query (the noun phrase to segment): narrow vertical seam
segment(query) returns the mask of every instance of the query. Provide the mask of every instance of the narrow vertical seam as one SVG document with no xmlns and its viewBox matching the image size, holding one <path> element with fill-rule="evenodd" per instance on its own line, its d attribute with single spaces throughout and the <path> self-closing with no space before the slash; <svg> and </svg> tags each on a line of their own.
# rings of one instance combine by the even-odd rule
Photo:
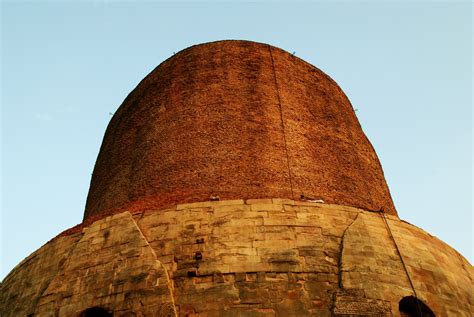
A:
<svg viewBox="0 0 474 317">
<path fill-rule="evenodd" d="M 151 246 L 149 243 L 148 239 L 143 232 L 138 224 L 130 213 L 128 212 L 136 228 L 150 250 L 155 259 L 159 264 L 165 273 L 167 288 L 173 309 L 174 315 L 176 317 L 178 316 L 176 305 L 174 297 L 174 287 L 172 279 L 169 272 L 168 271 L 164 264 L 159 260 L 157 255 L 155 251 Z M 140 217 L 143 217 L 143 213 L 142 216 Z"/>
<path fill-rule="evenodd" d="M 289 159 L 289 155 L 288 151 L 286 135 L 283 115 L 282 110 L 281 100 L 280 96 L 278 83 L 277 80 L 274 60 L 271 47 L 269 44 L 268 47 L 271 59 L 273 71 L 275 87 L 276 87 L 277 96 L 280 116 L 281 124 L 283 135 L 287 165 L 288 173 L 290 182 L 291 194 L 291 198 L 294 199 L 294 194 L 292 176 Z"/>
<path fill-rule="evenodd" d="M 414 294 L 415 299 L 417 304 L 417 309 L 420 317 L 421 315 L 421 309 L 416 291 L 413 283 L 405 263 L 400 251 L 400 250 L 393 235 L 385 215 L 384 209 L 380 210 L 380 214 L 386 227 L 390 237 L 393 242 L 404 269 L 409 282 Z"/>
<path fill-rule="evenodd" d="M 363 183 L 369 198 L 371 206 L 367 206 L 366 208 L 370 210 L 370 209 L 374 208 L 376 210 L 375 208 L 378 208 L 372 196 L 370 187 L 367 180 L 367 177 L 364 175 L 362 184 Z M 357 148 L 355 144 L 355 140 L 354 135 L 352 131 L 352 128 L 348 128 L 349 133 L 351 140 L 350 144 L 352 149 L 353 149 L 353 152 L 357 154 L 358 153 Z M 355 162 L 359 171 L 362 172 L 362 166 L 360 160 L 360 155 L 357 155 Z M 362 205 L 361 202 L 358 202 L 359 205 Z"/>
</svg>

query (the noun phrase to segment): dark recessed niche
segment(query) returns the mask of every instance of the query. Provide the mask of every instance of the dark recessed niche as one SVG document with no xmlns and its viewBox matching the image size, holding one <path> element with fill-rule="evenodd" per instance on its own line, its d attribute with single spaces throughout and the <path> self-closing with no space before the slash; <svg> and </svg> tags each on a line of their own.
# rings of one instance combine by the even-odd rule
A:
<svg viewBox="0 0 474 317">
<path fill-rule="evenodd" d="M 80 316 L 83 317 L 111 317 L 114 315 L 106 310 L 100 307 L 93 307 L 85 310 Z"/>
<path fill-rule="evenodd" d="M 406 296 L 401 299 L 399 303 L 399 310 L 402 317 L 435 317 L 435 315 L 431 309 L 423 302 L 419 299 L 412 296 Z"/>
</svg>

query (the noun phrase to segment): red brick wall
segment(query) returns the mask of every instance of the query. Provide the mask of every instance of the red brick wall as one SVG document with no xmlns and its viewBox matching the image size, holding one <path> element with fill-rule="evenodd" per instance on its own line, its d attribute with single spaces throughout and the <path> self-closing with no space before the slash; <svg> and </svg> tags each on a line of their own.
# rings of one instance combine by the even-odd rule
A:
<svg viewBox="0 0 474 317">
<path fill-rule="evenodd" d="M 164 207 L 175 204 L 209 200 L 212 194 L 222 199 L 279 197 L 298 199 L 301 194 L 328 202 L 374 210 L 385 209 L 388 213 L 396 214 L 377 156 L 362 130 L 347 98 L 335 82 L 317 68 L 280 49 L 263 44 L 244 41 L 221 41 L 191 47 L 180 52 L 164 62 L 147 76 L 125 100 L 112 119 L 107 129 L 94 171 L 86 206 L 85 217 L 126 210 L 130 211 Z"/>
</svg>

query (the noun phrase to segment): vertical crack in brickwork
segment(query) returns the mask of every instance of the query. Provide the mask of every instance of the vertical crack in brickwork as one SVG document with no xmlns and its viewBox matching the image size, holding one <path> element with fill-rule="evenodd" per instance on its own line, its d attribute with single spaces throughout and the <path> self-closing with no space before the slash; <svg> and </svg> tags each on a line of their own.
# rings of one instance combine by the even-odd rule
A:
<svg viewBox="0 0 474 317">
<path fill-rule="evenodd" d="M 163 270 L 165 274 L 167 286 L 169 294 L 171 301 L 173 312 L 175 317 L 179 316 L 178 315 L 175 302 L 174 295 L 174 288 L 169 275 L 168 271 L 162 262 L 158 260 L 158 258 L 155 251 L 151 246 L 142 231 L 133 217 L 132 217 L 134 225 L 135 225 L 141 236 L 146 243 L 146 244 L 150 249 L 157 262 L 159 263 Z"/>
<path fill-rule="evenodd" d="M 272 66 L 273 71 L 274 79 L 277 95 L 279 109 L 281 125 L 283 135 L 287 165 L 290 183 L 291 193 L 291 198 L 295 200 L 294 194 L 293 183 L 289 157 L 285 128 L 281 101 L 278 83 L 276 73 L 275 65 L 271 47 L 272 46 L 268 45 Z"/>
<path fill-rule="evenodd" d="M 366 193 L 370 202 L 374 207 L 375 205 L 374 200 L 372 196 L 370 187 L 367 180 L 367 177 L 364 177 L 362 182 L 361 182 L 364 187 L 365 187 Z M 351 143 L 350 143 L 354 153 L 358 153 L 358 145 L 354 142 L 355 138 L 352 129 L 347 129 L 349 133 L 351 139 Z M 362 166 L 360 162 L 361 157 L 359 157 L 354 161 L 357 166 L 358 170 L 362 171 L 363 170 Z M 381 209 L 384 206 L 380 206 Z"/>
<path fill-rule="evenodd" d="M 344 241 L 346 233 L 349 229 L 356 221 L 360 215 L 360 211 L 346 228 L 343 232 L 341 239 L 339 255 L 338 264 L 338 285 L 341 290 L 343 290 L 344 289 L 342 277 L 342 262 L 344 247 Z"/>
<path fill-rule="evenodd" d="M 345 289 L 343 283 L 343 259 L 344 245 L 344 241 L 346 237 L 346 233 L 357 220 L 361 212 L 358 212 L 352 221 L 344 230 L 341 236 L 341 240 L 340 245 L 338 263 L 338 287 L 339 291 L 343 291 Z M 330 305 L 331 316 L 335 316 L 334 312 L 336 311 L 337 297 L 338 291 L 336 290 L 332 295 L 332 302 Z"/>
<path fill-rule="evenodd" d="M 417 304 L 417 309 L 420 316 L 421 316 L 421 309 L 420 305 L 418 301 L 418 298 L 415 287 L 408 270 L 407 265 L 406 265 L 398 245 L 393 234 L 388 222 L 388 220 L 385 216 L 385 214 L 383 210 L 381 210 L 380 213 L 390 239 L 393 243 L 397 254 L 398 254 L 400 261 L 405 272 L 411 288 L 412 288 L 414 296 L 416 300 Z"/>
</svg>

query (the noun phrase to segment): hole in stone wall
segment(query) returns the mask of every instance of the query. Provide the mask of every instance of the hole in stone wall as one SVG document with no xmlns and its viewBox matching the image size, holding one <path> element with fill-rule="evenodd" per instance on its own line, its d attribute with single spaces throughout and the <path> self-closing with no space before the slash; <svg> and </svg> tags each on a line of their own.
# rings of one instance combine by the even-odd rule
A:
<svg viewBox="0 0 474 317">
<path fill-rule="evenodd" d="M 108 311 L 100 307 L 93 307 L 88 309 L 87 309 L 79 316 L 84 317 L 113 317 L 113 314 L 108 312 Z"/>
<path fill-rule="evenodd" d="M 412 296 L 406 296 L 401 299 L 399 303 L 399 310 L 402 317 L 435 317 L 435 315 L 431 309 L 424 303 L 420 300 Z"/>
<path fill-rule="evenodd" d="M 203 257 L 201 252 L 195 252 L 194 258 L 197 262 L 198 261 L 202 260 Z"/>
</svg>

